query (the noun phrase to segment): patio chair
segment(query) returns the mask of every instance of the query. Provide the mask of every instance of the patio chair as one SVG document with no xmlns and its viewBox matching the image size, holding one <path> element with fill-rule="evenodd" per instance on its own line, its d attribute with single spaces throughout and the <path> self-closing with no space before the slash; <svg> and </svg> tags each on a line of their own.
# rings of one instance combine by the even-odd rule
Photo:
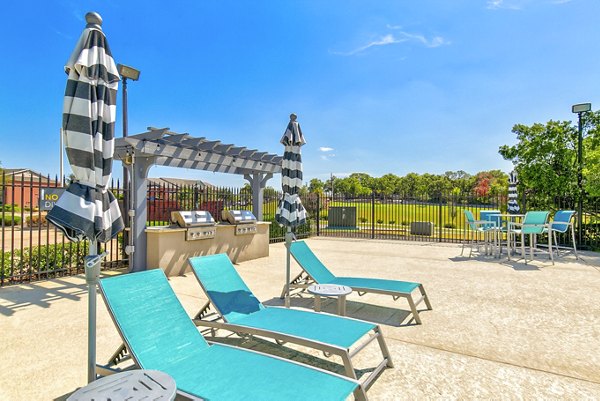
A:
<svg viewBox="0 0 600 401">
<path fill-rule="evenodd" d="M 303 271 L 291 281 L 290 288 L 300 288 L 305 289 L 313 282 L 320 284 L 331 284 L 342 285 L 350 287 L 361 296 L 367 293 L 374 293 L 387 295 L 391 295 L 395 301 L 401 297 L 406 299 L 409 304 L 413 317 L 417 324 L 422 324 L 417 308 L 420 303 L 424 301 L 428 310 L 432 309 L 429 299 L 421 283 L 371 278 L 347 277 L 335 277 L 316 256 L 304 241 L 296 241 L 291 244 L 290 249 L 292 255 Z M 418 288 L 422 296 L 415 302 L 412 295 L 413 291 Z M 285 296 L 286 287 L 285 284 L 280 298 Z"/>
<path fill-rule="evenodd" d="M 576 259 L 579 259 L 577 252 L 576 245 L 574 226 L 572 219 L 576 213 L 575 211 L 565 210 L 560 210 L 556 212 L 550 225 L 546 230 L 546 232 L 551 231 L 553 237 L 553 241 L 552 241 L 556 248 L 557 256 L 560 256 L 559 251 L 559 247 L 557 237 L 557 233 L 565 234 L 570 228 L 571 234 L 572 248 Z"/>
<path fill-rule="evenodd" d="M 529 238 L 531 261 L 534 257 L 534 253 L 537 248 L 537 235 L 543 234 L 547 232 L 549 211 L 531 211 L 526 213 L 521 223 L 515 222 L 509 222 L 508 229 L 508 259 L 511 260 L 511 251 L 510 247 L 512 235 L 515 239 L 514 244 L 516 242 L 516 238 L 520 236 L 521 242 L 521 253 L 526 265 L 527 263 L 527 256 L 525 250 L 525 235 L 529 235 Z M 552 244 L 552 238 L 549 234 L 548 238 L 550 259 L 554 265 L 553 254 L 551 250 Z"/>
<path fill-rule="evenodd" d="M 195 325 L 218 329 L 225 329 L 235 333 L 272 338 L 280 344 L 288 342 L 321 350 L 326 356 L 337 355 L 342 359 L 347 377 L 357 379 L 351 358 L 377 338 L 384 359 L 362 383 L 366 390 L 372 381 L 385 367 L 393 367 L 389 352 L 379 326 L 359 320 L 332 315 L 278 307 L 265 307 L 254 295 L 241 278 L 226 254 L 192 257 L 188 261 L 196 277 L 209 299 L 194 319 Z M 209 320 L 208 311 L 212 303 L 218 315 L 217 319 Z M 349 349 L 359 343 L 351 352 Z"/>
<path fill-rule="evenodd" d="M 160 370 L 170 375 L 176 382 L 179 394 L 194 399 L 217 401 L 261 400 L 265 401 L 326 399 L 343 401 L 354 392 L 356 400 L 367 400 L 362 386 L 355 380 L 287 360 L 244 349 L 218 344 L 208 344 L 189 317 L 172 290 L 163 272 L 159 268 L 104 279 L 100 281 L 100 289 L 108 310 L 137 368 Z"/>
<path fill-rule="evenodd" d="M 471 232 L 470 248 L 469 259 L 472 255 L 473 249 L 476 246 L 478 250 L 481 244 L 478 240 L 479 233 L 483 234 L 484 239 L 483 243 L 486 255 L 489 253 L 493 253 L 496 245 L 496 236 L 497 226 L 495 221 L 486 219 L 487 220 L 475 220 L 472 212 L 468 210 L 464 210 L 465 217 L 469 228 Z M 491 246 L 492 252 L 488 252 L 488 248 L 493 242 L 489 240 L 492 235 L 494 245 Z M 461 256 L 463 255 L 465 246 L 464 242 L 461 252 Z M 496 213 L 489 215 L 490 219 Z"/>
</svg>

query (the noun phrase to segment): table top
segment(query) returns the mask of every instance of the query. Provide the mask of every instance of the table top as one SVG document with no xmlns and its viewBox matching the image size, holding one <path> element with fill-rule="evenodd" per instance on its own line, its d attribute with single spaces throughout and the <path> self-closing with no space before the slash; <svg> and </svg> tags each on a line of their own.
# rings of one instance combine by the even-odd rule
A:
<svg viewBox="0 0 600 401">
<path fill-rule="evenodd" d="M 347 295 L 352 292 L 352 288 L 347 286 L 331 284 L 314 284 L 307 287 L 308 292 L 316 295 L 325 296 L 338 296 Z"/>
<path fill-rule="evenodd" d="M 68 397 L 67 401 L 91 401 L 126 400 L 130 401 L 147 400 L 174 400 L 176 393 L 176 384 L 173 378 L 167 374 L 163 372 L 155 370 L 129 370 L 100 378 L 79 389 Z"/>
</svg>

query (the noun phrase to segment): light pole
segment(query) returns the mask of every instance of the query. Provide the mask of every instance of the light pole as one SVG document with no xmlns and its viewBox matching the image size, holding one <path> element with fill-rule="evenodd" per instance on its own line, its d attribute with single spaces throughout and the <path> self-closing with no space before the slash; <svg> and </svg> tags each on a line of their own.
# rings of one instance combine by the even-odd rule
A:
<svg viewBox="0 0 600 401">
<path fill-rule="evenodd" d="M 140 71 L 132 67 L 120 64 L 117 64 L 117 68 L 123 83 L 122 87 L 123 89 L 122 95 L 123 125 L 123 137 L 128 137 L 128 118 L 127 85 L 127 79 L 131 79 L 136 82 L 139 79 Z M 129 216 L 129 206 L 130 198 L 128 174 L 127 169 L 123 163 L 123 200 L 124 208 Z M 129 243 L 128 232 L 124 231 L 123 245 L 128 245 Z M 124 219 L 126 227 L 130 227 L 130 220 L 128 216 Z"/>
<path fill-rule="evenodd" d="M 579 194 L 577 215 L 578 237 L 578 244 L 581 248 L 582 240 L 583 204 L 583 192 L 584 194 L 583 185 L 583 137 L 582 114 L 591 110 L 591 103 L 580 103 L 572 106 L 572 112 L 578 114 L 578 178 L 577 176 Z"/>
</svg>

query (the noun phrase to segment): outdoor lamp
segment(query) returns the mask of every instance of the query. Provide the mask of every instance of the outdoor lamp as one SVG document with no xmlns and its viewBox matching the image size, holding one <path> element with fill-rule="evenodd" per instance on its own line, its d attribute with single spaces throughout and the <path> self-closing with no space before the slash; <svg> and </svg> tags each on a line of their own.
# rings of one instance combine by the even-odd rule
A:
<svg viewBox="0 0 600 401">
<path fill-rule="evenodd" d="M 130 79 L 136 81 L 139 79 L 140 71 L 132 67 L 120 64 L 117 64 L 117 68 L 119 73 L 123 78 Z"/>
<path fill-rule="evenodd" d="M 119 74 L 122 78 L 122 88 L 123 104 L 122 108 L 123 116 L 123 137 L 128 137 L 128 111 L 127 88 L 127 80 L 130 79 L 134 81 L 138 81 L 140 74 L 140 70 L 121 64 L 117 64 L 117 69 Z M 131 219 L 126 219 L 125 223 L 126 227 L 130 227 L 131 232 L 133 232 L 133 218 L 134 200 L 132 195 L 133 191 L 129 186 L 129 179 L 126 162 L 123 165 L 123 201 L 125 206 L 128 210 L 128 214 Z M 123 235 L 125 245 L 126 244 L 130 244 L 125 247 L 125 253 L 123 256 L 130 255 L 130 260 L 132 260 L 132 256 L 126 251 L 134 249 L 132 241 L 133 236 L 130 236 L 129 232 L 125 231 Z M 133 161 L 133 151 L 130 160 L 132 165 Z"/>
<path fill-rule="evenodd" d="M 577 104 L 572 106 L 572 112 L 575 113 L 579 113 L 591 111 L 591 103 L 580 103 L 582 104 Z"/>
<path fill-rule="evenodd" d="M 581 248 L 582 240 L 583 207 L 583 197 L 584 193 L 583 186 L 583 145 L 582 147 L 583 140 L 583 136 L 582 113 L 591 111 L 591 103 L 580 103 L 572 106 L 572 112 L 578 114 L 578 150 L 577 154 L 578 166 L 578 174 L 577 181 L 579 193 L 577 216 L 578 238 L 579 245 Z"/>
</svg>

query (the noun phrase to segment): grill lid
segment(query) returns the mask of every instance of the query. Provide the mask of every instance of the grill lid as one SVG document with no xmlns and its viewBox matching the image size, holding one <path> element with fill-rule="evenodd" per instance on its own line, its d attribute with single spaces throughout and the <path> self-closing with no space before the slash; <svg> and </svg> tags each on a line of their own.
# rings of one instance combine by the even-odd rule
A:
<svg viewBox="0 0 600 401">
<path fill-rule="evenodd" d="M 172 211 L 171 214 L 171 221 L 182 227 L 186 228 L 191 227 L 208 226 L 215 225 L 215 221 L 212 216 L 208 211 Z"/>
<path fill-rule="evenodd" d="M 243 224 L 256 223 L 257 219 L 250 210 L 222 210 L 222 219 L 229 222 L 231 224 Z"/>
</svg>

